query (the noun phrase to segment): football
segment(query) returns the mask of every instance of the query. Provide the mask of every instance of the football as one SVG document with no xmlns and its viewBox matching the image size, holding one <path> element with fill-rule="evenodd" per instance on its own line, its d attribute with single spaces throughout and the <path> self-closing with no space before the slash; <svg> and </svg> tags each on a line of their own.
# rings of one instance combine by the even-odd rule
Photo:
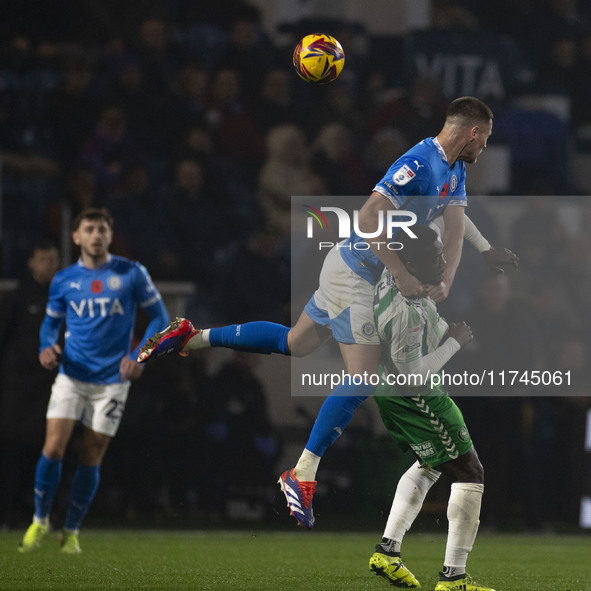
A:
<svg viewBox="0 0 591 591">
<path fill-rule="evenodd" d="M 293 63 L 296 73 L 304 80 L 311 83 L 322 84 L 334 81 L 342 71 L 345 59 L 343 48 L 335 38 L 326 34 L 318 33 L 308 35 L 302 38 L 296 47 L 293 56 Z"/>
</svg>

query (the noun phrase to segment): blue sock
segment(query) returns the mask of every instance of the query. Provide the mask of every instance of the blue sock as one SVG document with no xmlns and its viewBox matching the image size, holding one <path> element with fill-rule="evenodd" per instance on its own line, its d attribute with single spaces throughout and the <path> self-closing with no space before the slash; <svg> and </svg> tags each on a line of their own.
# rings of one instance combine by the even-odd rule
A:
<svg viewBox="0 0 591 591">
<path fill-rule="evenodd" d="M 62 470 L 62 460 L 52 460 L 41 454 L 37 464 L 34 483 L 34 494 L 35 516 L 39 518 L 44 518 L 49 516 L 55 495 L 61 480 Z"/>
<path fill-rule="evenodd" d="M 261 321 L 256 321 L 243 324 L 238 324 L 210 329 L 209 338 L 211 347 L 223 347 L 235 350 L 266 354 L 275 353 L 291 355 L 287 344 L 287 338 L 290 328 L 276 323 Z"/>
<path fill-rule="evenodd" d="M 100 466 L 89 466 L 79 465 L 72 482 L 70 502 L 66 515 L 65 528 L 71 530 L 78 530 L 97 492 L 100 480 Z"/>
<path fill-rule="evenodd" d="M 375 386 L 368 384 L 361 384 L 357 385 L 345 383 L 336 388 L 324 402 L 320 410 L 305 448 L 318 456 L 322 456 L 325 450 L 339 437 L 351 420 L 354 412 L 363 401 L 373 394 Z"/>
</svg>

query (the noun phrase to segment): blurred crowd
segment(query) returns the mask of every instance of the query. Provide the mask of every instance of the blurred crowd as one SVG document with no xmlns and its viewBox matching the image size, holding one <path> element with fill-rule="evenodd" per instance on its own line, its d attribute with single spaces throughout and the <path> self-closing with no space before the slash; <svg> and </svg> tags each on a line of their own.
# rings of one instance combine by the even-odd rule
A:
<svg viewBox="0 0 591 591">
<path fill-rule="evenodd" d="M 287 28 L 279 47 L 263 27 L 260 12 L 242 0 L 189 2 L 185 0 L 89 3 L 20 1 L 4 11 L 0 29 L 0 154 L 2 169 L 2 234 L 0 278 L 20 277 L 39 238 L 60 246 L 63 263 L 73 262 L 68 224 L 82 208 L 106 205 L 116 221 L 112 252 L 143 262 L 155 280 L 190 280 L 198 287 L 190 308 L 199 311 L 200 321 L 222 323 L 263 319 L 290 324 L 290 196 L 295 195 L 367 195 L 393 161 L 416 142 L 439 131 L 448 104 L 439 79 L 403 75 L 368 32 L 346 22 L 307 22 Z M 499 125 L 499 137 L 508 140 L 516 100 L 527 94 L 561 96 L 569 103 L 569 121 L 536 120 L 533 126 L 558 126 L 558 133 L 513 153 L 512 185 L 507 194 L 471 202 L 470 215 L 492 243 L 513 248 L 521 257 L 520 273 L 488 277 L 477 254 L 467 252 L 443 315 L 469 320 L 476 335 L 475 346 L 457 357 L 458 368 L 571 369 L 577 397 L 535 398 L 536 390 L 524 385 L 521 398 L 462 398 L 460 403 L 479 443 L 484 465 L 496 473 L 483 522 L 514 518 L 535 527 L 545 520 L 572 520 L 577 507 L 557 504 L 562 490 L 543 487 L 548 472 L 576 492 L 589 485 L 575 467 L 583 448 L 584 414 L 591 398 L 589 367 L 591 316 L 586 302 L 591 284 L 591 247 L 586 229 L 591 215 L 584 188 L 568 173 L 573 154 L 591 150 L 591 8 L 580 0 L 519 0 L 476 3 L 459 0 L 433 0 L 433 31 L 483 31 L 500 39 L 509 37 L 529 62 L 532 74 L 502 100 L 491 100 Z M 172 506 L 223 514 L 232 487 L 271 479 L 282 444 L 267 416 L 264 390 L 254 376 L 252 357 L 237 354 L 220 372 L 210 376 L 199 357 L 188 363 L 166 362 L 141 384 L 142 396 L 131 396 L 127 419 L 115 445 L 120 452 L 105 465 L 106 479 L 116 483 L 104 503 L 145 514 Z M 347 66 L 337 82 L 323 87 L 304 84 L 291 69 L 291 50 L 302 35 L 327 25 L 345 48 Z M 511 224 L 492 215 L 492 200 L 521 207 Z M 534 503 L 511 494 L 515 484 L 537 492 Z M 561 213 L 563 196 L 579 223 L 568 228 Z M 235 445 L 249 453 L 252 461 L 236 461 Z M 125 459 L 142 449 L 144 466 Z M 392 45 L 405 61 L 403 41 L 393 38 Z M 490 430 L 490 416 L 498 418 L 499 432 Z M 510 202 L 515 192 L 525 196 Z"/>
</svg>

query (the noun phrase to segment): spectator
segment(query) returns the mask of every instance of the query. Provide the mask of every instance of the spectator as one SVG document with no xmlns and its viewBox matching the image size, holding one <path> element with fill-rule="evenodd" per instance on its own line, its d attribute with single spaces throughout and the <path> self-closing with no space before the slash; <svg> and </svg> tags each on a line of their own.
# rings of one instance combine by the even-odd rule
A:
<svg viewBox="0 0 591 591">
<path fill-rule="evenodd" d="M 122 172 L 122 186 L 114 190 L 106 203 L 106 207 L 111 213 L 115 222 L 114 241 L 117 248 L 117 254 L 124 252 L 132 259 L 150 261 L 152 275 L 158 279 L 174 279 L 180 277 L 181 270 L 179 256 L 168 245 L 173 242 L 170 225 L 162 214 L 162 206 L 158 203 L 159 195 L 155 190 L 146 166 L 140 163 L 130 165 Z M 160 236 L 158 240 L 153 239 L 156 235 Z"/>
<path fill-rule="evenodd" d="M 137 47 L 134 52 L 137 56 L 142 70 L 147 92 L 159 94 L 164 89 L 170 88 L 175 75 L 182 61 L 180 54 L 171 42 L 169 27 L 163 19 L 149 17 L 141 22 L 138 33 Z"/>
<path fill-rule="evenodd" d="M 413 82 L 408 91 L 383 99 L 377 106 L 369 125 L 371 133 L 374 134 L 385 127 L 392 127 L 400 131 L 410 146 L 415 144 L 431 134 L 433 129 L 438 128 L 445 117 L 446 102 L 443 96 L 440 84 L 434 79 L 430 77 L 417 77 Z"/>
<path fill-rule="evenodd" d="M 255 490 L 251 494 L 258 501 L 269 496 L 269 489 L 274 480 L 274 467 L 280 451 L 279 441 L 269 419 L 264 388 L 254 372 L 258 361 L 255 355 L 236 351 L 231 360 L 222 366 L 212 379 L 211 388 L 215 395 L 207 404 L 204 427 L 206 436 L 214 447 L 207 456 L 216 460 L 209 466 L 207 487 L 211 505 L 221 508 L 231 495 L 242 496 L 241 486 L 247 485 Z M 236 455 L 236 449 L 240 449 L 241 453 Z"/>
<path fill-rule="evenodd" d="M 75 55 L 65 59 L 62 69 L 62 79 L 50 98 L 50 105 L 49 116 L 58 159 L 66 168 L 78 160 L 80 150 L 84 141 L 91 132 L 99 114 L 102 103 L 100 96 L 93 84 L 93 68 L 88 58 L 82 55 Z"/>
<path fill-rule="evenodd" d="M 38 352 L 39 329 L 44 318 L 50 283 L 59 266 L 59 253 L 54 244 L 46 240 L 39 240 L 32 249 L 26 271 L 21 275 L 17 288 L 4 294 L 0 306 L 0 335 L 3 345 L 0 360 L 0 471 L 0 526 L 20 526 L 17 520 L 29 518 L 30 496 L 29 492 L 38 456 L 39 447 L 43 442 L 48 394 L 56 372 L 49 372 L 39 365 Z"/>
<path fill-rule="evenodd" d="M 258 128 L 266 133 L 273 127 L 284 124 L 293 124 L 298 125 L 302 123 L 304 119 L 303 114 L 293 98 L 293 92 L 292 79 L 285 69 L 277 67 L 266 70 L 260 94 L 254 106 L 255 120 Z"/>
<path fill-rule="evenodd" d="M 245 242 L 238 245 L 228 260 L 220 266 L 218 279 L 216 283 L 219 287 L 219 294 L 216 300 L 220 308 L 221 321 L 226 322 L 251 321 L 263 317 L 272 322 L 290 323 L 290 266 L 289 253 L 279 229 L 271 225 L 265 225 L 251 233 Z M 228 291 L 225 280 L 228 276 L 233 278 L 233 289 Z"/>
<path fill-rule="evenodd" d="M 325 193 L 325 187 L 320 178 L 314 174 L 308 164 L 308 148 L 303 132 L 298 128 L 292 125 L 283 125 L 271 129 L 267 135 L 267 157 L 259 175 L 260 200 L 269 222 L 280 230 L 285 239 L 290 236 L 291 228 L 291 195 L 317 195 Z"/>
<path fill-rule="evenodd" d="M 171 93 L 167 88 L 162 88 L 156 93 L 148 89 L 145 73 L 137 57 L 127 53 L 118 54 L 113 64 L 111 74 L 113 80 L 105 103 L 121 110 L 124 114 L 130 134 L 155 158 L 162 157 L 162 152 L 173 143 L 179 131 L 171 125 L 176 110 L 172 108 Z"/>
<path fill-rule="evenodd" d="M 314 141 L 312 155 L 310 160 L 312 170 L 322 181 L 329 195 L 366 195 L 370 183 L 363 159 L 356 155 L 353 145 L 353 141 L 350 131 L 343 123 L 330 123 L 321 128 Z"/>
<path fill-rule="evenodd" d="M 94 171 L 99 194 L 103 199 L 111 191 L 120 186 L 122 172 L 125 166 L 140 160 L 143 155 L 136 141 L 128 131 L 126 116 L 121 109 L 114 107 L 107 107 L 101 113 L 93 133 L 86 140 L 80 154 L 82 162 L 89 165 Z"/>
<path fill-rule="evenodd" d="M 198 160 L 186 158 L 177 163 L 173 184 L 162 193 L 161 200 L 162 204 L 161 219 L 167 220 L 172 230 L 170 244 L 179 260 L 183 279 L 197 282 L 205 290 L 211 289 L 213 276 L 220 251 L 229 246 L 231 242 L 241 239 L 242 233 L 248 230 L 241 227 L 240 220 L 234 217 L 232 210 L 228 205 L 228 195 L 224 193 L 223 187 L 212 187 L 207 176 L 207 171 Z"/>
<path fill-rule="evenodd" d="M 262 134 L 256 127 L 251 113 L 248 109 L 243 96 L 243 85 L 237 71 L 233 69 L 221 69 L 214 75 L 206 118 L 207 124 L 215 140 L 217 149 L 222 157 L 232 163 L 233 167 L 238 169 L 243 177 L 253 183 L 262 160 L 264 149 Z"/>
<path fill-rule="evenodd" d="M 260 16 L 258 10 L 251 6 L 244 6 L 232 23 L 231 27 L 229 44 L 216 69 L 231 69 L 236 71 L 243 82 L 248 82 L 244 84 L 244 95 L 248 104 L 252 103 L 260 91 L 262 79 L 267 66 L 265 57 L 267 53 L 263 50 L 261 41 L 262 35 L 260 28 Z"/>
</svg>

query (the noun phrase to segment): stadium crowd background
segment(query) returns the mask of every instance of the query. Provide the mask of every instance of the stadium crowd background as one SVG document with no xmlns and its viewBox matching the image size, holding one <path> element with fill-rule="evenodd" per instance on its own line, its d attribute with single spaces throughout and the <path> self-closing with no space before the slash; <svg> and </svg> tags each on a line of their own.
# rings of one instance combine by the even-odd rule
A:
<svg viewBox="0 0 591 591">
<path fill-rule="evenodd" d="M 570 369 L 574 383 L 569 389 L 520 387 L 507 394 L 491 388 L 480 393 L 498 396 L 459 400 L 489 476 L 482 520 L 484 525 L 535 528 L 577 524 L 581 494 L 591 491 L 583 448 L 586 410 L 591 406 L 590 335 L 591 239 L 587 230 L 591 214 L 591 7 L 578 0 L 501 0 L 485 3 L 435 0 L 415 3 L 427 16 L 421 27 L 411 28 L 413 2 L 390 3 L 405 16 L 390 35 L 365 28 L 362 21 L 346 17 L 347 1 L 315 16 L 313 2 L 295 3 L 288 19 L 269 28 L 269 8 L 283 2 L 152 0 L 129 2 L 3 2 L 0 24 L 0 132 L 2 237 L 0 278 L 13 280 L 22 274 L 32 246 L 43 236 L 60 245 L 63 265 L 73 262 L 68 222 L 85 206 L 106 206 L 115 217 L 114 253 L 142 261 L 156 281 L 192 282 L 196 291 L 186 304 L 187 316 L 201 324 L 265 319 L 290 324 L 290 196 L 295 195 L 367 195 L 392 162 L 410 146 L 440 129 L 448 100 L 462 94 L 475 94 L 492 105 L 496 116 L 489 148 L 475 169 L 469 214 L 493 244 L 511 247 L 521 258 L 519 273 L 488 277 L 478 256 L 467 248 L 449 301 L 441 307 L 445 317 L 467 319 L 477 336 L 473 346 L 454 359 L 451 369 Z M 153 364 L 134 387 L 122 426 L 105 462 L 103 485 L 89 521 L 114 518 L 140 522 L 222 519 L 276 519 L 274 478 L 294 441 L 301 448 L 314 413 L 303 404 L 271 390 L 257 366 L 268 361 L 244 354 L 223 357 L 213 368 L 205 354 Z M 324 462 L 316 506 L 334 514 L 375 516 L 388 507 L 399 461 L 371 413 L 361 413 Z M 305 85 L 291 69 L 291 52 L 300 36 L 316 30 L 331 32 L 345 47 L 346 67 L 338 81 L 326 87 Z M 12 527 L 28 522 L 32 492 L 21 492 L 3 510 L 0 522 Z M 37 458 L 43 425 L 38 433 L 22 434 Z M 3 365 L 2 375 L 36 369 Z M 44 405 L 50 390 L 35 394 L 36 404 Z M 28 491 L 32 476 L 24 474 L 21 491 Z M 3 335 L 3 348 L 15 335 Z"/>
</svg>

